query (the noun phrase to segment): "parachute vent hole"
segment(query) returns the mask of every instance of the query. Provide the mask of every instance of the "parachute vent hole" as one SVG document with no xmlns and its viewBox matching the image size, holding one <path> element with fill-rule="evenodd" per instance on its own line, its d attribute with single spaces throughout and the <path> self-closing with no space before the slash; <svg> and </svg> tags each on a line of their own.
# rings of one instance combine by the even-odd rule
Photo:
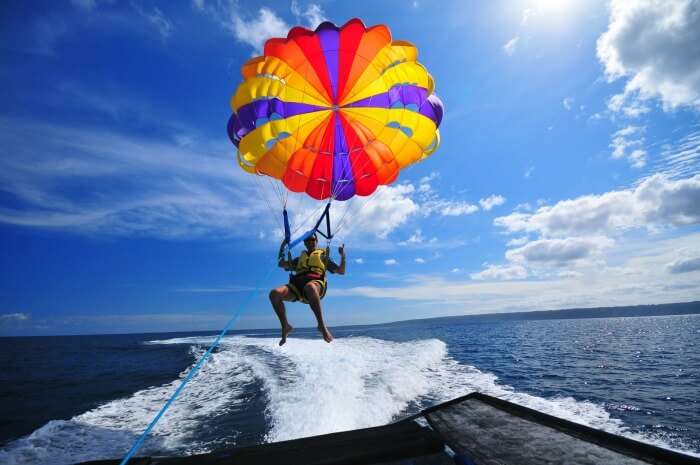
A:
<svg viewBox="0 0 700 465">
<path fill-rule="evenodd" d="M 402 132 L 408 137 L 412 137 L 413 133 L 412 129 L 406 126 L 402 126 L 398 121 L 390 121 L 390 122 L 386 124 L 386 126 L 391 128 L 398 129 Z"/>
<path fill-rule="evenodd" d="M 399 65 L 406 62 L 406 59 L 399 59 L 401 60 L 396 60 L 389 64 L 382 72 L 382 74 L 383 74 L 390 70 L 390 69 Z"/>
<path fill-rule="evenodd" d="M 261 78 L 265 78 L 277 81 L 284 85 L 287 85 L 286 80 L 276 75 L 269 73 L 259 73 L 255 76 Z"/>
</svg>

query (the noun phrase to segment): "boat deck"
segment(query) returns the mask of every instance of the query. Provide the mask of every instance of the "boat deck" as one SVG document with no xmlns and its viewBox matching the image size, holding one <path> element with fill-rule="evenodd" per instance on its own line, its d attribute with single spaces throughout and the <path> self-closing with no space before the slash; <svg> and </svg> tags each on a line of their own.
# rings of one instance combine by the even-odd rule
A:
<svg viewBox="0 0 700 465">
<path fill-rule="evenodd" d="M 597 430 L 482 394 L 473 393 L 466 396 L 430 408 L 416 415 L 389 425 L 246 447 L 234 448 L 207 454 L 181 457 L 140 457 L 130 460 L 131 465 L 382 465 L 546 465 L 550 464 L 585 465 L 617 464 L 622 465 L 677 465 L 684 464 L 700 465 L 700 459 Z M 80 465 L 119 465 L 120 459 L 85 462 Z"/>
</svg>

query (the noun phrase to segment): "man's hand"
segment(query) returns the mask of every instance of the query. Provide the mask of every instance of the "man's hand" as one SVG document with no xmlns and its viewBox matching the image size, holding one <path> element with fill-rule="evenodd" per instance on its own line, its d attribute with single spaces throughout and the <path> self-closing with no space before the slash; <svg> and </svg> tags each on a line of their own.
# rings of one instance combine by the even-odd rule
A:
<svg viewBox="0 0 700 465">
<path fill-rule="evenodd" d="M 342 244 L 338 249 L 338 254 L 339 252 L 340 256 L 344 258 L 345 256 L 344 244 Z"/>
</svg>

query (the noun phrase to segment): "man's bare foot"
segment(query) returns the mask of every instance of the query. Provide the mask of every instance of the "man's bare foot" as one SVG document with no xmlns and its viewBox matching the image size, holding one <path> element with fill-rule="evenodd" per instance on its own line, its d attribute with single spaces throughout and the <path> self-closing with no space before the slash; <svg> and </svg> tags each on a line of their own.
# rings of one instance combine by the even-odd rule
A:
<svg viewBox="0 0 700 465">
<path fill-rule="evenodd" d="M 287 324 L 282 330 L 282 337 L 279 343 L 280 347 L 286 343 L 287 335 L 292 332 L 293 328 L 291 325 Z"/>
<path fill-rule="evenodd" d="M 334 339 L 327 327 L 323 326 L 324 327 L 318 327 L 319 333 L 320 331 L 322 335 L 325 342 L 329 343 Z"/>
</svg>

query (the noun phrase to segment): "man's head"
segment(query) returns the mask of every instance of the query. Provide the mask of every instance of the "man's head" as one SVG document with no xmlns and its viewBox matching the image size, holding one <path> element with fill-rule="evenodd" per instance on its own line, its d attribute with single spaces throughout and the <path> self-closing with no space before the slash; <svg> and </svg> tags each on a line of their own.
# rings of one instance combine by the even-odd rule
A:
<svg viewBox="0 0 700 465">
<path fill-rule="evenodd" d="M 317 237 L 315 233 L 305 239 L 304 242 L 305 247 L 306 246 L 307 250 L 311 251 L 315 249 L 317 244 Z"/>
</svg>

